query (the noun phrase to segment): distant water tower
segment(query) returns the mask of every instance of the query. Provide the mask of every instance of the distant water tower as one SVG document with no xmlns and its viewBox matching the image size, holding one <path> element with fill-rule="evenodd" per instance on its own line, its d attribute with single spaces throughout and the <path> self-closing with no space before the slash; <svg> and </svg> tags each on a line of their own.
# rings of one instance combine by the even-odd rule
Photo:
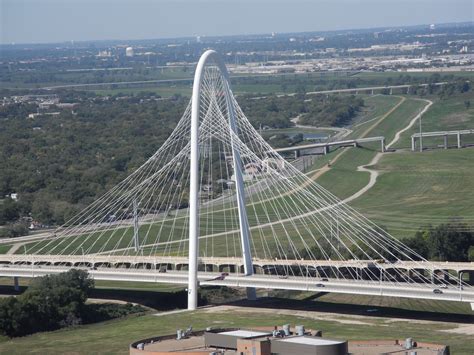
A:
<svg viewBox="0 0 474 355">
<path fill-rule="evenodd" d="M 133 57 L 134 55 L 134 51 L 132 47 L 127 47 L 125 51 L 126 56 L 129 57 Z"/>
</svg>

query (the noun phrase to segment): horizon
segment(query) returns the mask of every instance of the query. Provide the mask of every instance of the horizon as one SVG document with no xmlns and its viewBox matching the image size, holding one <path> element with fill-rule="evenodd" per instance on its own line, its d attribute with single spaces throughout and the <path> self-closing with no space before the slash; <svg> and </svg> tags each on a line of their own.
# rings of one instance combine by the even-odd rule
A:
<svg viewBox="0 0 474 355">
<path fill-rule="evenodd" d="M 47 44 L 73 42 L 159 40 L 201 37 L 219 37 L 260 35 L 274 32 L 279 34 L 343 31 L 383 28 L 420 26 L 431 24 L 451 24 L 472 22 L 474 19 L 472 2 L 467 0 L 422 0 L 408 1 L 384 0 L 380 1 L 362 0 L 356 4 L 348 0 L 322 1 L 315 3 L 304 0 L 297 0 L 293 2 L 281 1 L 258 0 L 254 2 L 230 0 L 224 3 L 213 0 L 179 0 L 174 2 L 167 0 L 153 2 L 146 0 L 131 1 L 121 0 L 113 3 L 109 0 L 101 0 L 97 2 L 72 0 L 61 2 L 57 0 L 0 0 L 1 11 L 0 45 L 17 44 Z M 253 12 L 249 13 L 248 6 L 252 6 Z M 345 8 L 344 12 L 339 11 L 341 6 Z M 90 11 L 93 4 L 94 11 Z"/>
<path fill-rule="evenodd" d="M 68 40 L 56 42 L 36 42 L 0 43 L 0 46 L 38 45 L 48 45 L 65 44 L 92 43 L 107 42 L 132 41 L 154 41 L 181 40 L 194 39 L 196 36 L 178 36 L 179 37 L 134 38 L 136 39 L 124 38 L 109 38 L 89 40 Z M 358 31 L 365 31 L 369 32 L 374 30 L 408 28 L 414 28 L 418 27 L 429 26 L 431 23 L 418 23 L 420 24 L 406 25 L 407 26 L 396 25 L 385 27 L 378 27 L 344 28 L 336 30 L 322 30 L 294 32 L 275 32 L 276 35 L 290 35 L 294 34 L 296 35 L 318 33 L 323 34 L 328 33 L 332 33 Z M 238 37 L 271 35 L 272 32 L 261 32 L 259 33 L 237 34 L 200 36 L 201 39 L 210 38 L 223 38 Z M 474 25 L 474 20 L 472 21 L 451 22 L 441 23 L 437 23 L 434 25 L 443 27 L 453 25 Z"/>
</svg>

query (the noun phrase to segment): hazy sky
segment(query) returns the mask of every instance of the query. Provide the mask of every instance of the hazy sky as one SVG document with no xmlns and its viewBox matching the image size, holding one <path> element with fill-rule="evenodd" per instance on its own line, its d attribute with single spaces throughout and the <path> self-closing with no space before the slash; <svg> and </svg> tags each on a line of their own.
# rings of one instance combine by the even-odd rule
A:
<svg viewBox="0 0 474 355">
<path fill-rule="evenodd" d="M 469 21 L 474 19 L 474 0 L 284 0 L 106 0 L 0 0 L 0 43 L 26 43 L 92 40 L 105 39 L 142 39 L 176 37 L 202 35 L 221 35 L 284 32 L 295 32 L 439 23 Z"/>
</svg>

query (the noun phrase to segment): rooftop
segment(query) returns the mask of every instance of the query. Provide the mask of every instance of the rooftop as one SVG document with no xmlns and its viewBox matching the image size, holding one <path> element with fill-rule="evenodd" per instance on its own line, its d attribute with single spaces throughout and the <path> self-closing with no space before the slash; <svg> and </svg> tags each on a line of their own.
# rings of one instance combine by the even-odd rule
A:
<svg viewBox="0 0 474 355">
<path fill-rule="evenodd" d="M 310 345 L 333 345 L 342 343 L 345 341 L 326 339 L 318 337 L 299 336 L 295 336 L 293 337 L 283 338 L 277 341 L 283 342 L 294 343 Z"/>
<path fill-rule="evenodd" d="M 256 337 L 271 336 L 271 333 L 267 332 L 256 331 L 250 330 L 235 330 L 231 331 L 221 332 L 218 334 L 232 336 L 242 338 L 251 338 Z"/>
</svg>

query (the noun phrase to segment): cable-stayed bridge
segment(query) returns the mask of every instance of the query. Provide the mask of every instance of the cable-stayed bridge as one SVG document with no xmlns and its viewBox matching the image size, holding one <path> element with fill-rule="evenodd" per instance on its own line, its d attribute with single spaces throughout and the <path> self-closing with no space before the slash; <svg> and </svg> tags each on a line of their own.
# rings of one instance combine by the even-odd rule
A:
<svg viewBox="0 0 474 355">
<path fill-rule="evenodd" d="M 216 52 L 210 50 L 203 54 L 196 69 L 191 100 L 175 130 L 157 152 L 129 176 L 53 233 L 39 240 L 26 241 L 12 254 L 0 256 L 0 275 L 18 277 L 37 276 L 64 271 L 73 267 L 86 267 L 94 278 L 108 280 L 184 283 L 188 285 L 188 309 L 196 309 L 198 286 L 207 284 L 246 287 L 249 300 L 256 297 L 255 288 L 269 288 L 361 294 L 458 301 L 474 303 L 474 266 L 470 263 L 437 263 L 427 261 L 400 241 L 394 238 L 291 165 L 266 143 L 250 123 L 232 94 L 226 67 Z"/>
</svg>

